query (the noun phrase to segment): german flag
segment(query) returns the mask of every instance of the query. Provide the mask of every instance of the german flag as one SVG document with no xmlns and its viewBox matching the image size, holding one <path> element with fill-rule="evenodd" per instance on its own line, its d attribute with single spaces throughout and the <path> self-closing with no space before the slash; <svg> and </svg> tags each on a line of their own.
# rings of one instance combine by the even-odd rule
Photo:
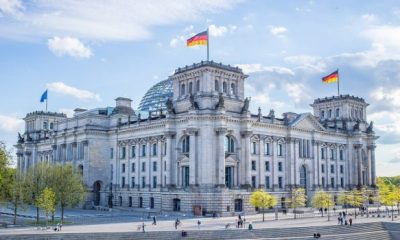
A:
<svg viewBox="0 0 400 240">
<path fill-rule="evenodd" d="M 337 69 L 336 71 L 322 78 L 322 82 L 325 83 L 332 83 L 337 82 L 339 77 L 339 73 Z"/>
<path fill-rule="evenodd" d="M 187 46 L 190 47 L 198 45 L 207 45 L 208 43 L 208 31 L 204 31 L 204 32 L 199 33 L 196 35 L 192 37 L 187 40 Z"/>
</svg>

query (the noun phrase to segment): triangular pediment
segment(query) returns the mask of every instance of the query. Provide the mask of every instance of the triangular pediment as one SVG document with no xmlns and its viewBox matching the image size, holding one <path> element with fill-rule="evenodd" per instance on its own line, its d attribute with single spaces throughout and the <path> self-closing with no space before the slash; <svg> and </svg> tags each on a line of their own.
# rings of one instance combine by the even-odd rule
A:
<svg viewBox="0 0 400 240">
<path fill-rule="evenodd" d="M 314 116 L 309 113 L 305 113 L 303 114 L 302 114 L 291 123 L 290 124 L 291 127 L 295 127 L 301 129 L 311 131 L 322 131 L 326 129 L 318 122 Z"/>
</svg>

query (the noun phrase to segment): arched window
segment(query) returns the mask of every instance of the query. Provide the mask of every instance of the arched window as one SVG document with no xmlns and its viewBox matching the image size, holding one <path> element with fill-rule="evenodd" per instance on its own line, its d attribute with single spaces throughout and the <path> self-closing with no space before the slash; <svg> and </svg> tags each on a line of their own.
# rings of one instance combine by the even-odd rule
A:
<svg viewBox="0 0 400 240">
<path fill-rule="evenodd" d="M 189 93 L 192 94 L 193 92 L 193 84 L 191 81 L 189 84 Z"/>
<path fill-rule="evenodd" d="M 329 109 L 328 114 L 328 118 L 331 118 L 332 116 L 332 111 L 333 110 Z"/>
<path fill-rule="evenodd" d="M 322 119 L 325 118 L 325 111 L 323 109 L 321 112 L 321 117 Z"/>
<path fill-rule="evenodd" d="M 181 96 L 185 95 L 185 84 L 181 84 L 181 90 L 180 93 L 181 91 Z"/>
<path fill-rule="evenodd" d="M 340 113 L 340 111 L 338 107 L 336 110 L 336 117 L 339 117 Z"/>
<path fill-rule="evenodd" d="M 185 136 L 182 141 L 182 152 L 184 153 L 188 153 L 190 150 L 190 141 L 189 143 L 190 138 L 189 136 Z"/>
<path fill-rule="evenodd" d="M 231 89 L 230 94 L 235 95 L 236 93 L 235 85 L 233 82 L 231 85 Z"/>
<path fill-rule="evenodd" d="M 51 122 L 50 125 L 50 130 L 53 130 L 54 126 L 53 122 Z"/>
<path fill-rule="evenodd" d="M 196 83 L 196 90 L 197 92 L 200 91 L 200 80 L 197 80 Z"/>
<path fill-rule="evenodd" d="M 217 91 L 218 93 L 219 89 L 219 84 L 218 80 L 215 80 L 215 91 Z"/>
<path fill-rule="evenodd" d="M 229 152 L 231 153 L 235 152 L 235 150 L 234 139 L 230 136 L 226 136 L 225 139 L 225 145 L 224 143 L 225 148 L 225 152 Z"/>
<path fill-rule="evenodd" d="M 225 82 L 223 82 L 223 93 L 227 93 L 227 83 Z"/>
</svg>

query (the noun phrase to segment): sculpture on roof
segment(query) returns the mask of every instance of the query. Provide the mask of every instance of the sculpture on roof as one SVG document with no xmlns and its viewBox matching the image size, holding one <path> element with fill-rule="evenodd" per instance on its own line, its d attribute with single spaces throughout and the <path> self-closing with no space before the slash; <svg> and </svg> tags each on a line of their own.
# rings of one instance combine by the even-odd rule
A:
<svg viewBox="0 0 400 240">
<path fill-rule="evenodd" d="M 223 108 L 224 108 L 224 99 L 222 93 L 219 93 L 218 104 L 217 102 L 216 109 Z"/>
<path fill-rule="evenodd" d="M 353 127 L 353 131 L 360 131 L 360 122 L 358 119 L 356 123 Z"/>
<path fill-rule="evenodd" d="M 196 101 L 195 103 L 194 96 L 193 94 L 190 94 L 189 98 L 190 100 L 192 110 L 193 109 L 199 109 L 198 103 Z"/>
<path fill-rule="evenodd" d="M 248 98 L 247 97 L 244 101 L 244 104 L 242 109 L 242 113 L 247 112 L 248 112 L 250 99 Z"/>
<path fill-rule="evenodd" d="M 367 133 L 374 133 L 373 128 L 373 122 L 372 120 L 366 130 Z"/>
<path fill-rule="evenodd" d="M 24 143 L 24 138 L 18 131 L 18 143 Z"/>
<path fill-rule="evenodd" d="M 165 104 L 166 104 L 167 109 L 168 113 L 172 114 L 175 113 L 175 109 L 173 107 L 173 103 L 171 99 L 172 98 L 168 98 Z"/>
</svg>

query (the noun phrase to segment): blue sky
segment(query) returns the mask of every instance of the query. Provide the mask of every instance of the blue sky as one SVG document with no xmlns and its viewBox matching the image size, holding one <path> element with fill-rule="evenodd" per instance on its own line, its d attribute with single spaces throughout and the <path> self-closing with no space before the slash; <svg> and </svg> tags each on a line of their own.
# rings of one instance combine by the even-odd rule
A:
<svg viewBox="0 0 400 240">
<path fill-rule="evenodd" d="M 287 111 L 310 112 L 313 98 L 336 95 L 336 84 L 322 85 L 320 78 L 339 68 L 342 93 L 360 96 L 370 103 L 368 110 L 368 121 L 373 120 L 377 134 L 381 136 L 377 149 L 377 175 L 400 175 L 400 111 L 400 73 L 400 7 L 397 1 L 299 1 L 267 1 L 190 0 L 119 1 L 96 1 L 0 0 L 0 137 L 10 148 L 16 142 L 17 132 L 23 129 L 23 118 L 27 112 L 44 109 L 44 105 L 39 102 L 40 96 L 45 89 L 49 89 L 49 110 L 70 113 L 76 107 L 90 108 L 114 105 L 114 99 L 119 96 L 132 98 L 135 108 L 139 103 L 141 98 L 152 85 L 168 77 L 176 68 L 206 59 L 206 48 L 186 48 L 185 43 L 187 38 L 210 27 L 210 58 L 215 61 L 242 67 L 249 76 L 246 83 L 246 95 L 252 97 L 251 108 L 254 112 L 260 106 L 266 115 L 271 107 L 279 114 Z"/>
</svg>

